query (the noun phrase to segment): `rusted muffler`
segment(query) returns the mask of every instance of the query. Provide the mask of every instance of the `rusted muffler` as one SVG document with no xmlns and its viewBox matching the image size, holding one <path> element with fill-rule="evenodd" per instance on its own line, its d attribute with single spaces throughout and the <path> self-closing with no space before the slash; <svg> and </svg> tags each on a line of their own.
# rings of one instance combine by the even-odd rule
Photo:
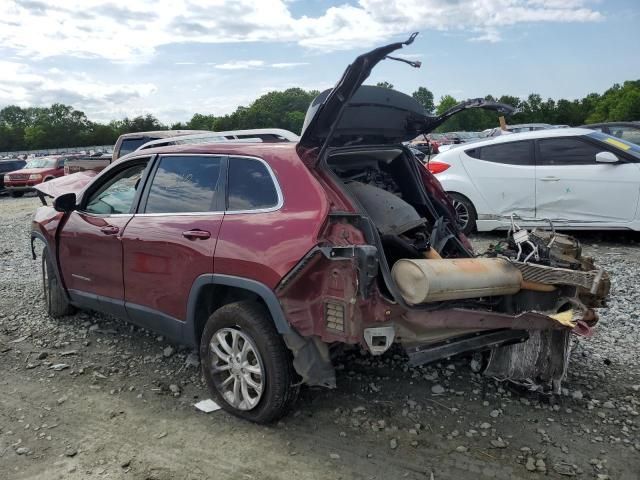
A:
<svg viewBox="0 0 640 480">
<path fill-rule="evenodd" d="M 460 259 L 402 259 L 397 261 L 392 268 L 392 276 L 404 299 L 411 304 L 418 304 L 439 301 L 462 299 L 514 294 L 521 290 L 522 276 L 521 272 L 506 259 L 498 258 L 464 258 Z"/>
</svg>

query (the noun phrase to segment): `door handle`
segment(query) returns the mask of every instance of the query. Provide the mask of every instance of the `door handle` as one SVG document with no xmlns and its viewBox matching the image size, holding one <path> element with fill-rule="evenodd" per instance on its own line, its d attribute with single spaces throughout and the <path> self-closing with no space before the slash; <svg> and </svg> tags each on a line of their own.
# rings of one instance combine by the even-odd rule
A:
<svg viewBox="0 0 640 480">
<path fill-rule="evenodd" d="M 203 239 L 207 239 L 211 236 L 210 232 L 202 230 L 196 229 L 192 230 L 191 230 L 183 232 L 182 235 L 186 238 L 190 240 Z"/>
<path fill-rule="evenodd" d="M 102 227 L 101 226 L 100 231 L 106 235 L 114 235 L 118 233 L 120 229 L 116 226 L 111 225 L 107 225 L 107 226 Z"/>
<path fill-rule="evenodd" d="M 539 179 L 542 181 L 559 181 L 560 179 L 559 177 L 549 176 L 547 177 L 543 177 Z"/>
</svg>

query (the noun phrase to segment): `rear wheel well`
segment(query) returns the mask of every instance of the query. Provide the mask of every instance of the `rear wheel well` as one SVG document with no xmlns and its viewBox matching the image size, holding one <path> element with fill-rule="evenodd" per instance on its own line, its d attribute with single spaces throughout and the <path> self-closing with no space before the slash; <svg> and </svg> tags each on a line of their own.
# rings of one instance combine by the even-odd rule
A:
<svg viewBox="0 0 640 480">
<path fill-rule="evenodd" d="M 241 301 L 254 301 L 263 305 L 267 311 L 269 311 L 267 306 L 263 299 L 256 293 L 246 289 L 231 286 L 215 284 L 207 284 L 199 292 L 196 304 L 194 321 L 195 339 L 198 345 L 208 319 L 216 310 L 228 304 Z"/>
</svg>

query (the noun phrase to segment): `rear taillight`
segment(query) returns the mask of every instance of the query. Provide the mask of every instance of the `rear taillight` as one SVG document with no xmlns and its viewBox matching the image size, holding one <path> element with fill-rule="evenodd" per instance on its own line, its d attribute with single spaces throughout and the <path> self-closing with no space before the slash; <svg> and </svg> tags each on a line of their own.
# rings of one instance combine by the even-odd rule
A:
<svg viewBox="0 0 640 480">
<path fill-rule="evenodd" d="M 450 165 L 446 163 L 438 161 L 430 161 L 427 166 L 429 170 L 432 174 L 438 174 L 443 172 L 448 169 Z"/>
</svg>

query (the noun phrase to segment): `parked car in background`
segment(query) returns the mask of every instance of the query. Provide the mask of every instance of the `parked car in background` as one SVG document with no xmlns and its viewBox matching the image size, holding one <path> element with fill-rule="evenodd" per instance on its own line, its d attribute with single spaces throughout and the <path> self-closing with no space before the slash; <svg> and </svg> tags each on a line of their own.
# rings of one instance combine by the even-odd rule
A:
<svg viewBox="0 0 640 480">
<path fill-rule="evenodd" d="M 64 175 L 64 166 L 66 157 L 56 156 L 38 157 L 29 158 L 25 165 L 20 169 L 9 172 L 4 175 L 4 185 L 6 189 L 13 197 L 19 197 L 26 193 L 34 190 L 34 186 Z"/>
<path fill-rule="evenodd" d="M 65 163 L 64 174 L 67 175 L 83 171 L 90 170 L 98 172 L 107 167 L 111 162 L 112 155 L 104 153 L 98 153 L 91 155 L 76 155 L 72 157 L 69 157 Z"/>
<path fill-rule="evenodd" d="M 112 160 L 115 160 L 138 149 L 142 145 L 151 141 L 161 139 L 183 135 L 187 135 L 199 133 L 211 133 L 206 130 L 162 130 L 160 131 L 153 131 L 129 133 L 121 135 L 117 140 L 113 150 Z"/>
<path fill-rule="evenodd" d="M 611 122 L 585 125 L 579 128 L 586 128 L 608 134 L 636 144 L 640 145 L 640 121 L 636 121 L 634 122 Z"/>
<path fill-rule="evenodd" d="M 170 146 L 134 152 L 92 177 L 79 174 L 38 186 L 43 193 L 59 190 L 52 206 L 38 208 L 32 223 L 33 254 L 42 252 L 43 287 L 48 314 L 61 317 L 77 306 L 107 312 L 159 332 L 177 341 L 199 348 L 204 378 L 215 401 L 232 414 L 257 422 L 272 422 L 292 408 L 301 384 L 336 387 L 331 351 L 344 345 L 356 346 L 379 356 L 397 342 L 406 349 L 412 365 L 420 365 L 463 352 L 478 351 L 488 375 L 504 380 L 531 379 L 544 390 L 558 392 L 569 362 L 569 335 L 578 327 L 588 332 L 597 319 L 594 311 L 608 294 L 608 277 L 581 256 L 578 243 L 558 234 L 541 241 L 562 245 L 563 250 L 547 248 L 527 264 L 513 245 L 501 249 L 501 258 L 474 258 L 467 238 L 458 230 L 452 206 L 440 185 L 403 143 L 434 129 L 458 112 L 479 107 L 509 114 L 511 107 L 482 99 L 467 100 L 437 117 L 426 116 L 422 105 L 409 96 L 387 88 L 361 85 L 373 66 L 415 38 L 415 34 L 406 42 L 381 47 L 354 59 L 335 87 L 316 96 L 307 112 L 300 141 L 274 144 L 226 142 Z M 556 286 L 524 283 L 542 271 L 549 274 Z M 441 284 L 429 292 L 430 279 Z M 571 267 L 569 276 L 558 265 Z"/>
<path fill-rule="evenodd" d="M 640 214 L 638 210 L 640 177 L 640 146 L 609 135 L 582 128 L 561 128 L 507 135 L 457 148 L 440 154 L 429 162 L 428 167 L 452 198 L 458 216 L 460 228 L 466 233 L 475 229 L 485 231 L 510 227 L 509 215 L 515 214 L 521 227 L 545 226 L 550 219 L 559 229 L 623 229 L 640 230 Z"/>
<path fill-rule="evenodd" d="M 5 183 L 4 182 L 6 174 L 13 171 L 22 169 L 25 165 L 26 161 L 19 159 L 6 159 L 0 161 L 0 193 L 5 193 L 6 191 Z"/>
</svg>

